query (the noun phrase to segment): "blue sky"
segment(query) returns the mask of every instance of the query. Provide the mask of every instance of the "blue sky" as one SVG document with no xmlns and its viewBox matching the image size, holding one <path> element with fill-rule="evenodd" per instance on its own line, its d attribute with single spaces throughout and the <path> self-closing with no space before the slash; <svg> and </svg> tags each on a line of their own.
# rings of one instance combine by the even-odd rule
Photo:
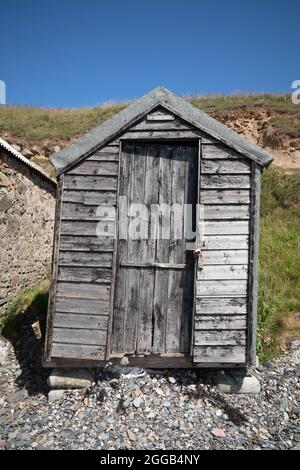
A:
<svg viewBox="0 0 300 470">
<path fill-rule="evenodd" d="M 300 79 L 300 59 L 299 35 L 300 1 L 293 0 L 122 0 L 0 0 L 0 80 L 7 82 L 7 104 L 22 104 L 59 107 L 75 107 L 95 105 L 108 101 L 120 101 L 140 96 L 156 86 L 162 85 L 179 94 L 200 94 L 244 92 L 290 92 L 292 80 Z"/>
</svg>

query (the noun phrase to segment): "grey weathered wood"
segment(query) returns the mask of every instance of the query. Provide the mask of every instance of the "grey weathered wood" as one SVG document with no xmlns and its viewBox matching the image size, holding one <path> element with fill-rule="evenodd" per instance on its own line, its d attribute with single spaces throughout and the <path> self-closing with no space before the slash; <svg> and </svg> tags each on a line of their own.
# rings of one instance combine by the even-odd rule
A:
<svg viewBox="0 0 300 470">
<path fill-rule="evenodd" d="M 210 235 L 247 235 L 249 232 L 249 221 L 204 221 L 204 232 L 205 236 Z"/>
<path fill-rule="evenodd" d="M 109 297 L 105 300 L 82 299 L 78 298 L 70 297 L 57 297 L 55 304 L 56 311 L 63 313 L 75 313 L 98 314 L 107 315 L 109 306 Z M 54 326 L 55 324 L 55 318 L 54 320 Z"/>
<path fill-rule="evenodd" d="M 248 278 L 248 265 L 204 265 L 203 269 L 199 269 L 196 277 L 200 280 L 224 280 L 228 279 L 229 280 L 234 279 L 239 280 L 243 280 Z"/>
<path fill-rule="evenodd" d="M 108 300 L 110 295 L 110 286 L 104 285 L 84 283 L 79 283 L 59 282 L 57 285 L 57 297 L 67 297 L 83 299 L 94 300 Z"/>
<path fill-rule="evenodd" d="M 201 202 L 204 204 L 250 204 L 250 193 L 249 189 L 237 190 L 230 190 L 226 189 L 220 190 L 215 190 L 210 189 L 206 190 L 201 190 Z"/>
<path fill-rule="evenodd" d="M 104 358 L 105 350 L 105 346 L 97 345 L 72 344 L 65 344 L 53 342 L 52 346 L 51 357 L 54 358 L 66 358 L 73 359 L 92 360 L 100 359 Z"/>
<path fill-rule="evenodd" d="M 196 314 L 195 319 L 195 329 L 198 330 L 246 330 L 246 315 L 200 315 Z"/>
<path fill-rule="evenodd" d="M 57 312 L 55 316 L 55 327 L 66 328 L 76 328 L 96 330 L 100 329 L 104 330 L 107 329 L 108 323 L 108 316 L 83 314 L 71 313 L 63 313 Z"/>
<path fill-rule="evenodd" d="M 109 176 L 90 176 L 72 175 L 66 174 L 65 177 L 64 184 L 66 189 L 75 190 L 73 189 L 88 190 L 105 190 L 110 191 L 115 190 L 116 192 L 117 186 L 117 178 Z"/>
<path fill-rule="evenodd" d="M 222 144 L 218 143 L 217 144 L 211 145 L 203 145 L 202 148 L 202 157 L 204 160 L 207 159 L 227 159 L 229 158 L 234 160 L 243 158 L 243 156 L 235 151 L 235 150 L 229 148 Z"/>
<path fill-rule="evenodd" d="M 62 209 L 62 220 L 80 220 L 93 221 L 91 220 L 99 221 L 104 219 L 111 220 L 115 220 L 115 208 L 110 205 L 101 205 L 100 209 L 98 205 L 88 205 L 76 202 L 64 202 Z"/>
<path fill-rule="evenodd" d="M 201 188 L 206 189 L 246 189 L 250 188 L 250 176 L 245 174 L 241 175 L 227 175 L 221 174 L 223 175 L 201 175 Z"/>
<path fill-rule="evenodd" d="M 248 360 L 249 364 L 256 365 L 256 343 L 257 315 L 258 293 L 258 266 L 259 244 L 259 228 L 260 206 L 261 180 L 261 170 L 257 164 L 253 163 L 252 166 L 252 183 L 251 218 L 251 228 L 250 239 L 249 260 L 250 267 L 249 284 L 249 304 L 248 339 Z"/>
<path fill-rule="evenodd" d="M 117 262 L 117 257 L 118 245 L 117 241 L 119 237 L 119 218 L 120 220 L 119 211 L 119 206 L 118 204 L 115 216 L 116 216 L 116 236 L 113 242 L 113 249 L 112 270 L 112 274 L 110 290 L 109 311 L 109 318 L 108 322 L 107 331 L 106 349 L 105 356 L 106 360 L 109 360 L 112 346 L 112 339 L 113 317 L 114 308 L 115 288 L 116 284 Z M 122 147 L 122 143 L 120 141 L 118 149 L 118 171 L 117 196 L 117 200 L 119 200 L 120 188 L 120 176 Z"/>
<path fill-rule="evenodd" d="M 201 133 L 197 131 L 187 130 L 180 130 L 148 131 L 133 131 L 129 130 L 129 131 L 122 135 L 122 139 L 127 140 L 157 140 L 164 141 L 162 140 L 181 139 L 181 140 L 188 139 L 193 139 L 198 138 Z"/>
<path fill-rule="evenodd" d="M 206 346 L 213 345 L 220 346 L 231 345 L 244 346 L 246 343 L 246 334 L 245 330 L 201 330 L 203 331 L 195 330 L 195 346 Z"/>
<path fill-rule="evenodd" d="M 61 251 L 59 257 L 59 266 L 76 266 L 89 267 L 87 266 L 94 267 L 112 267 L 112 253 L 106 252 L 90 252 L 82 251 L 84 252 L 74 251 Z"/>
<path fill-rule="evenodd" d="M 204 314 L 213 315 L 211 314 L 224 315 L 246 315 L 247 311 L 247 299 L 242 297 L 223 297 L 201 298 L 198 297 L 196 300 L 196 311 L 197 315 L 203 316 Z"/>
<path fill-rule="evenodd" d="M 219 363 L 220 365 L 224 363 L 246 364 L 246 357 L 245 346 L 217 346 L 194 346 L 194 362 L 215 363 Z"/>
<path fill-rule="evenodd" d="M 55 218 L 54 229 L 54 236 L 52 256 L 52 277 L 51 284 L 49 292 L 47 316 L 46 331 L 45 345 L 44 356 L 45 361 L 49 361 L 51 358 L 52 336 L 53 324 L 53 319 L 55 312 L 54 308 L 57 284 L 58 276 L 58 261 L 60 241 L 60 229 L 61 209 L 62 203 L 63 185 L 64 177 L 63 175 L 58 178 L 56 200 Z"/>
<path fill-rule="evenodd" d="M 201 172 L 203 174 L 249 174 L 251 171 L 251 165 L 247 159 L 232 159 L 224 160 L 226 159 L 216 160 L 206 160 L 204 159 L 202 163 Z"/>
<path fill-rule="evenodd" d="M 116 195 L 116 191 L 99 190 L 95 191 L 89 191 L 77 190 L 79 189 L 74 190 L 70 189 L 71 190 L 64 190 L 63 199 L 64 203 L 70 202 L 71 203 L 81 203 L 88 206 L 99 206 L 100 204 L 104 204 L 115 205 L 117 200 Z"/>
<path fill-rule="evenodd" d="M 70 344 L 91 345 L 95 345 L 106 346 L 106 336 L 107 332 L 102 330 L 79 329 L 69 328 L 59 328 L 53 327 L 53 342 Z"/>
<path fill-rule="evenodd" d="M 74 235 L 76 236 L 68 235 L 62 235 L 60 239 L 60 251 L 68 250 L 73 251 L 80 251 L 93 252 L 102 251 L 113 252 L 113 240 L 110 236 L 105 238 L 103 237 L 99 238 L 95 236 L 86 236 Z"/>
<path fill-rule="evenodd" d="M 248 265 L 248 250 L 228 250 L 224 251 L 220 250 L 205 250 L 203 254 L 204 265 Z"/>
<path fill-rule="evenodd" d="M 202 279 L 202 283 L 197 283 L 197 296 L 214 296 L 218 295 L 223 296 L 225 295 L 230 296 L 235 296 L 239 297 L 247 294 L 247 280 L 221 280 L 217 282 L 214 280 L 207 281 Z"/>
<path fill-rule="evenodd" d="M 67 267 L 59 267 L 58 274 L 58 280 L 61 281 L 71 282 L 104 283 L 110 283 L 111 279 L 111 269 L 105 268 L 78 267 Z"/>
<path fill-rule="evenodd" d="M 61 234 L 64 235 L 73 235 L 73 236 L 77 235 L 79 236 L 84 234 L 85 236 L 96 237 L 97 235 L 97 227 L 100 221 L 89 220 L 81 221 L 76 221 L 74 220 L 70 221 L 66 220 L 62 220 L 61 225 Z M 104 223 L 109 227 L 108 232 L 112 234 L 112 240 L 113 238 L 113 234 L 115 226 L 115 221 L 108 221 Z M 97 238 L 100 239 L 106 239 L 105 235 Z"/>
<path fill-rule="evenodd" d="M 118 161 L 95 161 L 85 160 L 78 165 L 68 171 L 68 175 L 86 175 L 95 176 L 93 175 L 102 176 L 117 176 L 118 168 Z"/>
<path fill-rule="evenodd" d="M 204 205 L 204 216 L 205 220 L 212 220 L 225 219 L 238 220 L 249 219 L 249 215 L 250 209 L 249 205 L 226 205 Z"/>
<path fill-rule="evenodd" d="M 186 264 L 179 264 L 181 263 L 173 264 L 153 262 L 123 262 L 122 261 L 121 266 L 126 267 L 130 267 L 137 268 L 135 267 L 146 268 L 151 268 L 172 269 L 181 269 L 181 270 L 186 268 L 189 266 Z"/>
<path fill-rule="evenodd" d="M 247 249 L 249 244 L 249 239 L 248 235 L 209 235 L 205 234 L 205 246 L 202 251 L 211 250 L 224 250 Z"/>
</svg>

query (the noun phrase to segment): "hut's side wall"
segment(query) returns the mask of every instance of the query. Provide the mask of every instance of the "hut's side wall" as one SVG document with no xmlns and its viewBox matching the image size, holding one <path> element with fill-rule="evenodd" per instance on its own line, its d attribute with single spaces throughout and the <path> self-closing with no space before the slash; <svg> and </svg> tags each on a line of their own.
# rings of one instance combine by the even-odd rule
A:
<svg viewBox="0 0 300 470">
<path fill-rule="evenodd" d="M 248 337 L 247 330 L 249 317 L 249 233 L 251 210 L 252 165 L 250 161 L 223 145 L 214 143 L 210 144 L 202 144 L 200 171 L 200 202 L 203 206 L 201 213 L 204 218 L 204 223 L 200 225 L 200 230 L 204 231 L 203 266 L 198 268 L 196 286 L 196 308 L 194 326 L 194 361 L 209 365 L 226 363 L 245 364 L 247 360 L 247 347 Z"/>
<path fill-rule="evenodd" d="M 54 252 L 54 267 L 52 291 L 48 317 L 50 317 L 47 353 L 47 360 L 58 358 L 93 360 L 103 360 L 105 356 L 109 316 L 111 280 L 112 276 L 113 237 L 97 237 L 97 225 L 99 221 L 99 205 L 116 206 L 119 148 L 118 142 L 112 142 L 104 148 L 96 152 L 73 167 L 60 177 L 59 198 L 57 209 L 56 238 L 56 248 Z"/>
</svg>

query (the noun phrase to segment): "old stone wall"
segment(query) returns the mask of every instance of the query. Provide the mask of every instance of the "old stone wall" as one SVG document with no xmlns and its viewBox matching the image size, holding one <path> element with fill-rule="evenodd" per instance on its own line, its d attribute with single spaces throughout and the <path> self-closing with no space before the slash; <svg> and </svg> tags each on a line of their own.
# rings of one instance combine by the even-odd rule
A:
<svg viewBox="0 0 300 470">
<path fill-rule="evenodd" d="M 5 151 L 0 149 L 0 314 L 4 312 L 8 302 L 24 289 L 37 285 L 39 281 L 46 277 L 51 265 L 55 202 L 55 185 L 18 160 Z"/>
</svg>

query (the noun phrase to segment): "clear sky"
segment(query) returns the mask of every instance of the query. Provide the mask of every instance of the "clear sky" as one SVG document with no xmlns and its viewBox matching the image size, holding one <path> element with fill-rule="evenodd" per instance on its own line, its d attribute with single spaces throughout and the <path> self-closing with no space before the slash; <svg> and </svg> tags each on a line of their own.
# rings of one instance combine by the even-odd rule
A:
<svg viewBox="0 0 300 470">
<path fill-rule="evenodd" d="M 291 92 L 291 82 L 300 78 L 300 0 L 75 0 L 0 0 L 0 79 L 6 82 L 8 104 L 21 104 L 62 107 L 74 107 L 95 105 L 108 101 L 120 101 L 137 97 L 161 84 L 179 94 L 199 94 L 245 92 Z"/>
</svg>

